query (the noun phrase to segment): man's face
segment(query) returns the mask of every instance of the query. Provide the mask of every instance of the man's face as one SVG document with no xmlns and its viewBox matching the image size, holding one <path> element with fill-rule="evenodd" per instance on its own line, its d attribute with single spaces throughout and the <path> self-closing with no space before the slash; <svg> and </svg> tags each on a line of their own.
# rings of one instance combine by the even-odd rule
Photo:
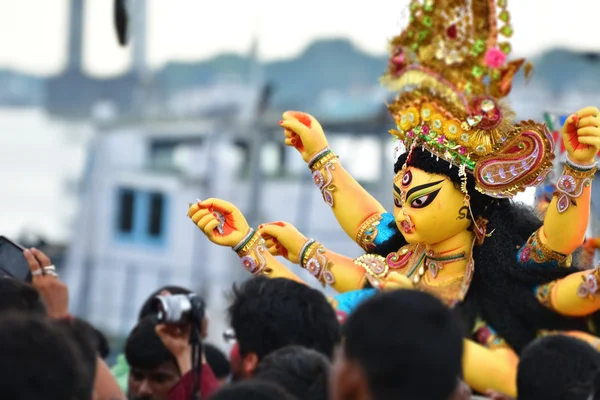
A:
<svg viewBox="0 0 600 400">
<path fill-rule="evenodd" d="M 128 379 L 128 400 L 167 400 L 169 391 L 173 388 L 180 378 L 179 370 L 174 362 L 165 362 L 152 369 L 143 369 L 131 367 Z"/>
</svg>

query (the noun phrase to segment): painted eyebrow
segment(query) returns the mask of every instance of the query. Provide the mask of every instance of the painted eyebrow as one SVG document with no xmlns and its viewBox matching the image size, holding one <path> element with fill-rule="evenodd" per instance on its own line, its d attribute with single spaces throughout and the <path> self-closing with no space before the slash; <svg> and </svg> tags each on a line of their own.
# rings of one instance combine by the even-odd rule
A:
<svg viewBox="0 0 600 400">
<path fill-rule="evenodd" d="M 445 180 L 440 180 L 438 181 L 429 183 L 414 187 L 410 189 L 407 193 L 406 197 L 407 199 L 414 193 L 423 189 L 425 189 L 439 184 L 443 182 Z"/>
</svg>

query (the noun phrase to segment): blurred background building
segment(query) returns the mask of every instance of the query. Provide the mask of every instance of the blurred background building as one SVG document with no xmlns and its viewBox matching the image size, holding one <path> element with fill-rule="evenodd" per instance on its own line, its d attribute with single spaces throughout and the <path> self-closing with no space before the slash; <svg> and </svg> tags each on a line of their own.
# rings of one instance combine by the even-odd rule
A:
<svg viewBox="0 0 600 400">
<path fill-rule="evenodd" d="M 244 52 L 222 54 L 198 61 L 169 62 L 156 69 L 148 64 L 148 49 L 153 46 L 148 27 L 148 9 L 154 2 L 142 0 L 129 1 L 132 58 L 129 69 L 120 74 L 103 78 L 88 73 L 84 67 L 85 8 L 92 0 L 55 1 L 68 9 L 67 62 L 57 74 L 42 76 L 0 66 L 0 175 L 4 183 L 1 233 L 27 244 L 35 243 L 50 252 L 71 289 L 73 311 L 118 339 L 130 330 L 141 302 L 159 286 L 167 284 L 185 285 L 203 294 L 208 300 L 212 335 L 217 335 L 227 327 L 223 312 L 231 283 L 247 278 L 232 250 L 211 245 L 186 217 L 188 202 L 216 196 L 236 203 L 253 225 L 274 220 L 288 220 L 309 236 L 322 240 L 327 247 L 353 257 L 361 251 L 342 231 L 312 183 L 307 168 L 293 149 L 286 148 L 277 122 L 285 109 L 306 110 L 321 120 L 332 145 L 350 172 L 385 205 L 391 208 L 392 146 L 387 130 L 393 126 L 384 105 L 390 95 L 377 82 L 387 64 L 383 36 L 379 55 L 362 51 L 347 38 L 322 38 L 310 43 L 294 57 L 269 62 L 260 57 L 262 38 L 257 31 Z M 586 105 L 600 105 L 600 53 L 559 47 L 546 49 L 534 56 L 535 73 L 531 83 L 517 78 L 510 99 L 520 118 L 542 119 L 546 111 L 557 118 Z M 600 184 L 594 186 L 595 219 L 600 214 Z M 518 200 L 533 204 L 534 192 L 526 192 Z M 595 220 L 589 232 L 600 237 L 600 224 Z M 312 284 L 316 283 L 302 271 L 291 267 Z"/>
</svg>

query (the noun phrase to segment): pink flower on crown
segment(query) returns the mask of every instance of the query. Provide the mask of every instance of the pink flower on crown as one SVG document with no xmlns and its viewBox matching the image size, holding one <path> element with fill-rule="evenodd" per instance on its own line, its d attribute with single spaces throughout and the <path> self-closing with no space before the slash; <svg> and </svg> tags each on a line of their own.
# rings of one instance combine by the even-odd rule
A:
<svg viewBox="0 0 600 400">
<path fill-rule="evenodd" d="M 504 63 L 506 59 L 506 55 L 500 49 L 496 48 L 491 48 L 486 51 L 485 57 L 485 61 L 488 66 L 492 68 L 497 68 L 501 67 Z"/>
</svg>

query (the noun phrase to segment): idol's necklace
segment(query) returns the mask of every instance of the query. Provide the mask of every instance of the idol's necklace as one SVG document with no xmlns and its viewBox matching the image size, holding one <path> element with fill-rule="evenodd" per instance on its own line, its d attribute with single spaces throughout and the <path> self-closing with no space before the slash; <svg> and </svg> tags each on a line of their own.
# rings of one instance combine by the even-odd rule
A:
<svg viewBox="0 0 600 400">
<path fill-rule="evenodd" d="M 435 279 L 438 275 L 441 270 L 443 270 L 445 265 L 466 259 L 466 253 L 462 252 L 457 254 L 445 256 L 437 255 L 432 251 L 428 251 L 425 256 L 425 265 L 431 274 L 431 276 Z"/>
</svg>

